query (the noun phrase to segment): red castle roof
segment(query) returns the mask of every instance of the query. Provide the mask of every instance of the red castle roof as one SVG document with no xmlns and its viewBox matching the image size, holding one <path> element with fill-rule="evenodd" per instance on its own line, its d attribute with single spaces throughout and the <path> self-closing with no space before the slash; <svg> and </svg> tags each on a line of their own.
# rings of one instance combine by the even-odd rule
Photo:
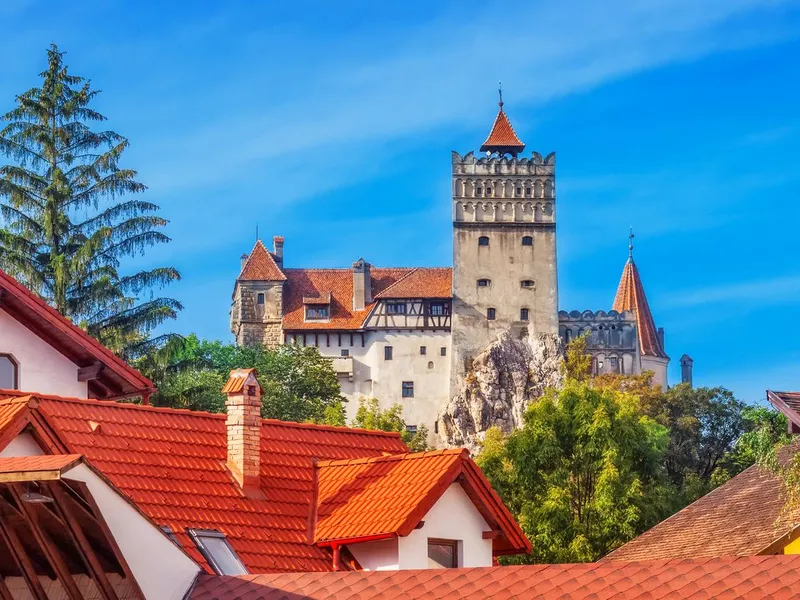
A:
<svg viewBox="0 0 800 600">
<path fill-rule="evenodd" d="M 480 148 L 480 152 L 485 152 L 516 155 L 524 150 L 525 144 L 519 139 L 503 109 L 503 104 L 501 101 L 500 108 L 488 137 Z"/>
<path fill-rule="evenodd" d="M 646 356 L 667 357 L 658 334 L 653 317 L 648 304 L 640 276 L 632 257 L 629 257 L 624 268 L 612 309 L 618 312 L 630 311 L 635 312 L 638 332 L 642 354 Z"/>
</svg>

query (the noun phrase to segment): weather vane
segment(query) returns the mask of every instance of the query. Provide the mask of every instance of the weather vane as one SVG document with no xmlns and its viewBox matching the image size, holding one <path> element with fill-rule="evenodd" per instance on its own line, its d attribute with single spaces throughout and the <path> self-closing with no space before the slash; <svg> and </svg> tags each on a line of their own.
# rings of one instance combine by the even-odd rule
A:
<svg viewBox="0 0 800 600">
<path fill-rule="evenodd" d="M 499 106 L 502 108 L 504 104 L 503 102 L 502 93 L 502 83 L 501 80 L 498 84 L 499 102 Z"/>
</svg>

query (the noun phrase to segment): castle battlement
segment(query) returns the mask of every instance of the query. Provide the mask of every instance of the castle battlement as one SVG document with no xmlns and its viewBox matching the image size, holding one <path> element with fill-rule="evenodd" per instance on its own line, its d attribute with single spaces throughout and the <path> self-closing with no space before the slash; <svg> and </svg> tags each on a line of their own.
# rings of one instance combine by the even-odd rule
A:
<svg viewBox="0 0 800 600">
<path fill-rule="evenodd" d="M 479 158 L 471 151 L 462 157 L 458 152 L 452 151 L 453 176 L 462 174 L 491 176 L 498 175 L 550 177 L 555 176 L 555 151 L 543 158 L 541 154 L 534 151 L 531 158 L 519 157 L 508 157 L 504 155 L 495 155 Z"/>
<path fill-rule="evenodd" d="M 621 313 L 614 310 L 607 311 L 601 310 L 596 311 L 588 310 L 580 311 L 574 310 L 569 312 L 562 310 L 558 312 L 559 322 L 616 322 L 631 321 L 635 322 L 635 314 L 631 311 L 625 311 Z"/>
</svg>

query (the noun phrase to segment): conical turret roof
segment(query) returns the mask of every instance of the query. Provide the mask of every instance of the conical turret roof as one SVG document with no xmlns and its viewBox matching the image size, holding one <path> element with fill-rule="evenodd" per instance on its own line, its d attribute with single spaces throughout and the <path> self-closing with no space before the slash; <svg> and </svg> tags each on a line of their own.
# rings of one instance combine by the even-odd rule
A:
<svg viewBox="0 0 800 600">
<path fill-rule="evenodd" d="M 626 262 L 612 308 L 618 312 L 630 311 L 635 312 L 641 351 L 643 355 L 667 358 L 647 301 L 640 275 L 631 255 Z"/>
<path fill-rule="evenodd" d="M 489 135 L 486 140 L 480 148 L 481 152 L 508 154 L 515 156 L 524 150 L 525 145 L 519 138 L 515 132 L 503 108 L 502 100 L 499 104 L 500 108 Z"/>
</svg>

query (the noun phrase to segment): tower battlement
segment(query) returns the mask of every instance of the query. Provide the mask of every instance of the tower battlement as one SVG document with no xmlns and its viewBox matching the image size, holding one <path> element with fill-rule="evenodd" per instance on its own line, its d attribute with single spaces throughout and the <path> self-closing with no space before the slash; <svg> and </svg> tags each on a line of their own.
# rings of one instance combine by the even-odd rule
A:
<svg viewBox="0 0 800 600">
<path fill-rule="evenodd" d="M 472 175 L 503 175 L 526 176 L 555 176 L 555 169 L 556 155 L 554 151 L 544 157 L 539 153 L 534 151 L 530 158 L 522 157 L 510 157 L 503 155 L 494 155 L 477 158 L 472 150 L 462 157 L 458 152 L 452 151 L 453 176 L 463 174 Z"/>
</svg>

